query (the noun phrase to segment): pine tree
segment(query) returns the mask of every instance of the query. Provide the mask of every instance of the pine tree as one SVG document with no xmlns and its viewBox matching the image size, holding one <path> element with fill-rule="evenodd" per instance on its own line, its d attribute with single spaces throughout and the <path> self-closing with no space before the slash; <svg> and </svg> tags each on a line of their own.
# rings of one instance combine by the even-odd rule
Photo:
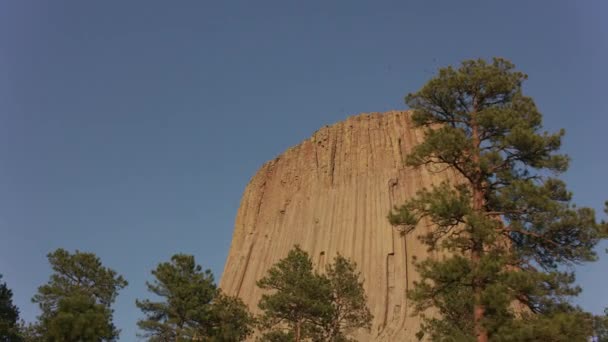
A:
<svg viewBox="0 0 608 342">
<path fill-rule="evenodd" d="M 222 342 L 243 341 L 253 332 L 252 328 L 254 324 L 254 320 L 247 307 L 240 298 L 228 296 L 219 291 L 211 304 L 211 327 L 209 337 L 209 342 Z"/>
<path fill-rule="evenodd" d="M 12 299 L 13 294 L 11 289 L 9 289 L 6 283 L 0 283 L 0 342 L 16 342 L 21 341 L 18 322 L 19 320 L 19 310 L 16 305 L 13 304 Z M 2 279 L 2 275 L 0 273 L 0 280 Z"/>
<path fill-rule="evenodd" d="M 596 342 L 608 342 L 608 308 L 606 308 L 603 315 L 599 315 L 594 317 L 593 329 L 593 333 Z"/>
<path fill-rule="evenodd" d="M 150 341 L 189 341 L 193 340 L 214 341 L 242 341 L 251 333 L 252 318 L 241 300 L 223 295 L 214 282 L 214 278 L 210 270 L 203 271 L 202 267 L 197 265 L 193 255 L 177 254 L 172 257 L 170 262 L 160 263 L 152 273 L 156 279 L 153 283 L 147 283 L 148 290 L 164 300 L 160 302 L 155 302 L 148 300 L 136 301 L 136 305 L 145 313 L 146 318 L 138 321 L 138 326 L 145 331 L 144 335 Z"/>
<path fill-rule="evenodd" d="M 314 268 L 308 253 L 302 250 L 298 245 L 288 253 L 287 257 L 281 260 L 271 267 L 265 277 L 259 280 L 257 284 L 261 289 L 274 291 L 270 293 L 263 294 L 258 306 L 264 313 L 262 317 L 262 325 L 267 331 L 262 338 L 267 341 L 283 341 L 292 340 L 298 342 L 311 338 L 315 333 L 323 317 L 328 317 L 330 309 L 330 285 L 327 279 L 314 272 Z"/>
<path fill-rule="evenodd" d="M 127 281 L 113 270 L 103 266 L 99 258 L 93 254 L 76 251 L 73 255 L 63 249 L 59 249 L 49 254 L 48 258 L 54 272 L 51 276 L 48 283 L 38 288 L 38 292 L 32 299 L 33 303 L 38 303 L 42 312 L 35 330 L 39 338 L 45 341 L 113 341 L 118 338 L 119 332 L 112 323 L 113 312 L 111 307 L 117 296 L 119 290 L 127 286 Z"/>
<path fill-rule="evenodd" d="M 281 260 L 271 267 L 266 276 L 258 281 L 258 287 L 272 292 L 263 294 L 258 306 L 264 313 L 261 319 L 262 327 L 265 331 L 262 341 L 302 341 L 307 340 L 336 342 L 349 340 L 347 336 L 352 330 L 370 327 L 372 316 L 366 304 L 366 297 L 360 277 L 353 262 L 339 255 L 335 259 L 333 264 L 327 265 L 326 274 L 319 274 L 315 271 L 309 255 L 297 245 L 289 252 L 287 257 Z"/>
<path fill-rule="evenodd" d="M 389 214 L 389 221 L 407 234 L 422 225 L 430 226 L 429 232 L 419 237 L 431 250 L 444 251 L 445 257 L 419 261 L 416 266 L 421 278 L 409 294 L 419 314 L 432 307 L 440 314 L 427 319 L 422 329 L 435 340 L 449 337 L 457 341 L 506 341 L 543 340 L 543 333 L 568 329 L 554 341 L 579 340 L 589 333 L 589 317 L 568 304 L 568 299 L 581 291 L 573 285 L 574 277 L 567 266 L 597 259 L 593 249 L 604 232 L 596 222 L 593 209 L 573 206 L 566 184 L 555 176 L 567 170 L 569 157 L 558 153 L 564 131 L 552 134 L 542 131 L 542 116 L 531 98 L 523 95 L 522 84 L 528 77 L 506 60 L 495 57 L 491 63 L 481 60 L 464 61 L 459 68 L 445 67 L 417 92 L 406 96 L 406 102 L 413 111 L 412 120 L 416 126 L 424 129 L 425 139 L 407 156 L 407 163 L 414 167 L 427 167 L 431 170 L 450 169 L 457 175 L 452 179 L 419 192 L 417 196 Z"/>
<path fill-rule="evenodd" d="M 326 270 L 326 276 L 330 282 L 331 294 L 331 314 L 328 316 L 323 325 L 323 340 L 328 341 L 348 341 L 347 334 L 352 331 L 361 328 L 370 329 L 373 317 L 367 305 L 367 297 L 361 279 L 360 273 L 356 271 L 356 264 L 350 260 L 338 254 L 334 259 L 332 264 L 327 265 Z"/>
</svg>

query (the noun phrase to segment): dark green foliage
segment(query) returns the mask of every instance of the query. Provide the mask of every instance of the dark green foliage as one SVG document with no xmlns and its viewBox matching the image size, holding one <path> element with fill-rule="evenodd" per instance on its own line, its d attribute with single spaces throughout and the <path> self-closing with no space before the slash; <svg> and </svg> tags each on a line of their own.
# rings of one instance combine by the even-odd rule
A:
<svg viewBox="0 0 608 342">
<path fill-rule="evenodd" d="M 113 340 L 118 334 L 111 322 L 112 318 L 112 311 L 104 305 L 96 303 L 94 298 L 85 294 L 80 295 L 74 294 L 57 300 L 57 308 L 51 319 L 43 320 L 46 340 L 61 341 L 84 341 Z"/>
<path fill-rule="evenodd" d="M 112 311 L 111 307 L 117 296 L 119 290 L 127 286 L 127 282 L 113 270 L 103 267 L 98 257 L 93 254 L 76 251 L 73 255 L 63 249 L 59 249 L 49 254 L 48 258 L 54 272 L 47 284 L 39 287 L 38 292 L 32 299 L 34 303 L 38 303 L 42 312 L 37 325 L 31 331 L 42 341 L 112 341 L 117 339 L 119 332 L 112 323 Z"/>
<path fill-rule="evenodd" d="M 239 298 L 224 295 L 219 290 L 211 305 L 211 311 L 212 315 L 211 323 L 212 323 L 209 336 L 209 341 L 220 342 L 241 341 L 247 338 L 252 332 L 252 328 L 254 324 L 254 320 L 247 307 Z"/>
<path fill-rule="evenodd" d="M 264 312 L 261 321 L 261 328 L 266 331 L 262 337 L 262 341 L 301 341 L 305 340 L 324 341 L 348 341 L 346 335 L 351 331 L 358 328 L 369 328 L 372 316 L 366 305 L 366 296 L 354 263 L 338 255 L 332 264 L 327 266 L 326 275 L 316 273 L 309 255 L 298 246 L 295 246 L 286 257 L 269 269 L 267 276 L 258 281 L 258 286 L 271 292 L 263 295 L 258 305 Z"/>
<path fill-rule="evenodd" d="M 18 322 L 19 318 L 19 311 L 12 301 L 12 290 L 8 288 L 6 283 L 0 283 L 0 342 L 14 342 L 21 341 Z M 0 281 L 2 277 L 0 274 Z"/>
<path fill-rule="evenodd" d="M 138 321 L 138 326 L 145 331 L 150 341 L 183 340 L 190 338 L 197 334 L 207 335 L 208 331 L 202 331 L 201 324 L 210 320 L 211 314 L 209 304 L 215 296 L 217 291 L 212 274 L 209 270 L 203 272 L 201 266 L 196 264 L 193 256 L 179 254 L 173 256 L 170 262 L 160 263 L 152 273 L 156 279 L 153 283 L 147 283 L 148 290 L 160 297 L 164 297 L 165 301 L 155 302 L 148 300 L 137 301 L 136 305 L 147 315 L 146 319 Z"/>
<path fill-rule="evenodd" d="M 574 276 L 564 271 L 568 266 L 597 259 L 593 248 L 605 234 L 605 229 L 595 221 L 594 210 L 571 205 L 571 195 L 564 182 L 554 177 L 567 169 L 569 157 L 558 153 L 564 131 L 553 134 L 542 132 L 542 117 L 531 98 L 522 93 L 522 82 L 528 78 L 505 59 L 495 58 L 490 64 L 482 60 L 465 61 L 458 69 L 444 68 L 419 91 L 406 97 L 406 101 L 413 111 L 412 119 L 415 125 L 424 129 L 425 139 L 407 158 L 407 163 L 414 167 L 427 167 L 432 171 L 451 169 L 457 173 L 456 179 L 419 192 L 417 197 L 397 208 L 389 215 L 390 222 L 406 233 L 413 231 L 422 219 L 433 226 L 430 232 L 420 237 L 432 250 L 448 252 L 444 258 L 419 262 L 416 266 L 422 277 L 409 294 L 420 314 L 433 306 L 440 314 L 426 319 L 423 329 L 433 340 L 484 341 L 580 340 L 589 335 L 588 316 L 567 305 L 568 299 L 581 291 L 573 286 Z"/>
<path fill-rule="evenodd" d="M 294 331 L 284 331 L 279 329 L 275 327 L 276 328 L 266 331 L 258 341 L 269 342 L 292 342 L 295 340 Z"/>
<path fill-rule="evenodd" d="M 251 332 L 252 319 L 245 306 L 241 300 L 223 295 L 216 286 L 210 270 L 203 271 L 201 266 L 196 264 L 194 257 L 190 255 L 178 254 L 172 257 L 170 262 L 160 263 L 152 273 L 156 278 L 153 283 L 147 283 L 148 290 L 163 299 L 160 303 L 148 300 L 136 301 L 136 305 L 144 312 L 146 318 L 138 321 L 138 325 L 144 332 L 149 341 L 188 341 L 192 340 L 217 341 L 239 341 L 245 339 Z"/>
<path fill-rule="evenodd" d="M 289 334 L 294 336 L 293 340 L 300 341 L 312 337 L 321 321 L 330 315 L 330 284 L 328 280 L 315 272 L 309 255 L 298 246 L 291 250 L 286 258 L 281 260 L 270 268 L 266 276 L 257 282 L 258 286 L 263 289 L 273 291 L 263 295 L 259 303 L 259 307 L 264 313 L 262 320 L 263 327 L 270 331 L 264 335 L 264 340 L 277 341 L 285 339 L 285 333 L 276 330 L 286 327 Z"/>
<path fill-rule="evenodd" d="M 598 315 L 593 318 L 593 326 L 594 336 L 596 336 L 599 342 L 608 342 L 608 308 L 606 308 L 603 315 Z"/>
<path fill-rule="evenodd" d="M 573 307 L 564 306 L 554 311 L 547 312 L 541 315 L 529 313 L 522 314 L 520 319 L 510 321 L 499 327 L 492 338 L 492 341 L 502 342 L 506 341 L 511 342 L 525 342 L 548 341 L 562 342 L 579 341 L 586 341 L 589 336 L 592 329 L 592 319 L 591 315 Z"/>
<path fill-rule="evenodd" d="M 356 264 L 338 254 L 333 263 L 326 267 L 326 276 L 330 283 L 331 293 L 331 302 L 332 310 L 330 310 L 331 315 L 324 323 L 322 328 L 324 341 L 346 341 L 347 339 L 345 335 L 349 332 L 358 328 L 363 328 L 370 329 L 373 317 L 370 312 L 367 306 L 367 297 L 364 290 L 362 281 L 360 279 L 360 273 L 356 271 Z"/>
<path fill-rule="evenodd" d="M 36 323 L 32 323 L 28 324 L 23 323 L 20 328 L 21 338 L 22 336 L 22 341 L 27 342 L 41 342 L 45 341 L 44 337 L 41 335 L 40 328 Z"/>
</svg>

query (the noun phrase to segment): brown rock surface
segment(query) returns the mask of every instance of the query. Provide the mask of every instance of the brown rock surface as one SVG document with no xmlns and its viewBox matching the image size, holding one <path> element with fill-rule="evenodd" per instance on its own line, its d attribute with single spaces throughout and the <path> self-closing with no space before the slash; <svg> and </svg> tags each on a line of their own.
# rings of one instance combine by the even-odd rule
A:
<svg viewBox="0 0 608 342">
<path fill-rule="evenodd" d="M 355 260 L 363 276 L 370 307 L 374 317 L 371 333 L 360 331 L 355 336 L 361 341 L 415 341 L 420 321 L 417 317 L 412 317 L 405 293 L 417 277 L 411 263 L 413 255 L 423 259 L 429 254 L 416 237 L 426 228 L 420 227 L 415 235 L 403 236 L 388 224 L 386 216 L 392 206 L 401 203 L 422 188 L 445 179 L 446 175 L 403 166 L 405 156 L 422 138 L 421 132 L 412 128 L 408 112 L 362 114 L 319 130 L 309 139 L 290 149 L 261 168 L 246 187 L 236 219 L 232 242 L 220 285 L 227 294 L 240 296 L 253 312 L 258 312 L 257 304 L 262 292 L 255 284 L 275 262 L 284 257 L 294 244 L 300 244 L 302 248 L 310 253 L 318 267 L 324 267 L 338 252 Z"/>
</svg>

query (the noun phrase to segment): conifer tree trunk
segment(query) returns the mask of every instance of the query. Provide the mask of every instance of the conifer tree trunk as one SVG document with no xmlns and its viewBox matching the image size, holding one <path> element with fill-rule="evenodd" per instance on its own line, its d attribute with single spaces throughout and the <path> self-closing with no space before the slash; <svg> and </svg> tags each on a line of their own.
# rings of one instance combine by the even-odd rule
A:
<svg viewBox="0 0 608 342">
<path fill-rule="evenodd" d="M 474 305 L 474 320 L 475 330 L 478 342 L 488 342 L 488 336 L 487 332 L 483 326 L 482 323 L 485 313 L 485 308 L 481 301 L 481 294 L 483 290 L 483 286 L 482 281 L 476 276 L 473 280 L 473 289 L 475 302 Z M 475 242 L 474 247 L 472 251 L 472 261 L 474 266 L 478 267 L 479 263 L 483 250 L 483 244 L 481 243 Z"/>
<path fill-rule="evenodd" d="M 472 139 L 473 143 L 472 160 L 474 164 L 476 177 L 473 180 L 473 211 L 478 214 L 482 212 L 484 203 L 483 196 L 483 180 L 481 176 L 480 157 L 480 145 L 479 128 L 476 119 L 477 105 L 475 102 L 471 117 Z M 478 342 L 488 342 L 488 334 L 483 325 L 483 319 L 485 315 L 485 308 L 481 301 L 481 297 L 483 289 L 483 280 L 477 276 L 473 279 L 474 305 L 474 323 L 476 336 Z M 479 268 L 479 263 L 484 250 L 483 242 L 478 236 L 473 236 L 472 261 L 475 268 Z"/>
</svg>

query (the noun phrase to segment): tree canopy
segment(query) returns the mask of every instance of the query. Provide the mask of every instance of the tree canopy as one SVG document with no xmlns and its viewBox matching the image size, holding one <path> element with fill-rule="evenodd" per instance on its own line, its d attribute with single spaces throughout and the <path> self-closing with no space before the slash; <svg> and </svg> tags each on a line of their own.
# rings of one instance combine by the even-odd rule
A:
<svg viewBox="0 0 608 342">
<path fill-rule="evenodd" d="M 118 295 L 118 291 L 127 286 L 127 281 L 113 270 L 103 266 L 99 258 L 95 254 L 76 251 L 74 255 L 63 249 L 58 249 L 47 256 L 54 272 L 47 284 L 40 286 L 32 301 L 38 304 L 42 312 L 37 325 L 35 329 L 39 339 L 46 341 L 112 341 L 117 339 L 119 334 L 112 321 L 113 313 L 111 306 Z"/>
<path fill-rule="evenodd" d="M 579 310 L 568 305 L 568 299 L 580 292 L 568 267 L 583 262 L 597 260 L 593 248 L 605 234 L 602 227 L 596 223 L 593 209 L 572 205 L 572 195 L 558 175 L 568 169 L 569 157 L 559 153 L 564 130 L 554 133 L 542 132 L 542 116 L 532 98 L 524 95 L 522 84 L 528 77 L 505 59 L 495 58 L 490 62 L 476 60 L 464 61 L 459 68 L 445 67 L 417 92 L 407 95 L 406 102 L 413 111 L 412 118 L 414 125 L 423 129 L 426 138 L 407 156 L 407 164 L 414 167 L 427 167 L 430 171 L 452 170 L 457 176 L 424 190 L 389 214 L 389 221 L 407 234 L 423 224 L 429 226 L 428 233 L 419 236 L 432 250 L 446 251 L 445 258 L 423 260 L 416 265 L 422 279 L 409 294 L 419 313 L 432 306 L 440 314 L 427 320 L 422 330 L 435 339 L 451 336 L 459 341 L 524 340 L 522 336 L 531 330 L 542 335 L 544 330 L 529 328 L 533 325 L 553 324 L 549 330 L 558 331 L 564 327 L 589 327 Z M 558 340 L 580 339 L 586 333 L 576 329 L 568 329 Z"/>
<path fill-rule="evenodd" d="M 154 282 L 147 284 L 148 290 L 157 296 L 161 297 L 164 301 L 138 300 L 135 305 L 144 312 L 146 318 L 138 321 L 138 326 L 145 331 L 144 335 L 150 341 L 189 341 L 193 340 L 216 341 L 239 341 L 245 339 L 251 332 L 252 319 L 246 307 L 240 299 L 229 297 L 221 293 L 214 283 L 214 278 L 210 270 L 203 271 L 202 266 L 197 265 L 193 255 L 177 254 L 172 257 L 170 262 L 160 263 L 152 273 L 155 278 Z"/>
<path fill-rule="evenodd" d="M 19 310 L 16 305 L 13 304 L 12 299 L 13 294 L 11 289 L 9 289 L 6 283 L 2 282 L 0 285 L 0 342 L 14 342 L 21 341 L 19 330 Z M 0 273 L 0 280 L 2 279 L 2 275 Z"/>
<path fill-rule="evenodd" d="M 366 303 L 367 298 L 355 264 L 351 261 L 339 255 L 334 260 L 326 269 L 326 274 L 320 274 L 314 271 L 314 267 L 309 254 L 296 245 L 285 258 L 279 261 L 269 269 L 267 275 L 258 281 L 258 287 L 271 291 L 262 295 L 259 306 L 264 313 L 261 319 L 264 334 L 261 338 L 266 341 L 302 341 L 306 340 L 323 341 L 347 341 L 350 331 L 360 328 L 369 328 L 372 318 Z"/>
</svg>

